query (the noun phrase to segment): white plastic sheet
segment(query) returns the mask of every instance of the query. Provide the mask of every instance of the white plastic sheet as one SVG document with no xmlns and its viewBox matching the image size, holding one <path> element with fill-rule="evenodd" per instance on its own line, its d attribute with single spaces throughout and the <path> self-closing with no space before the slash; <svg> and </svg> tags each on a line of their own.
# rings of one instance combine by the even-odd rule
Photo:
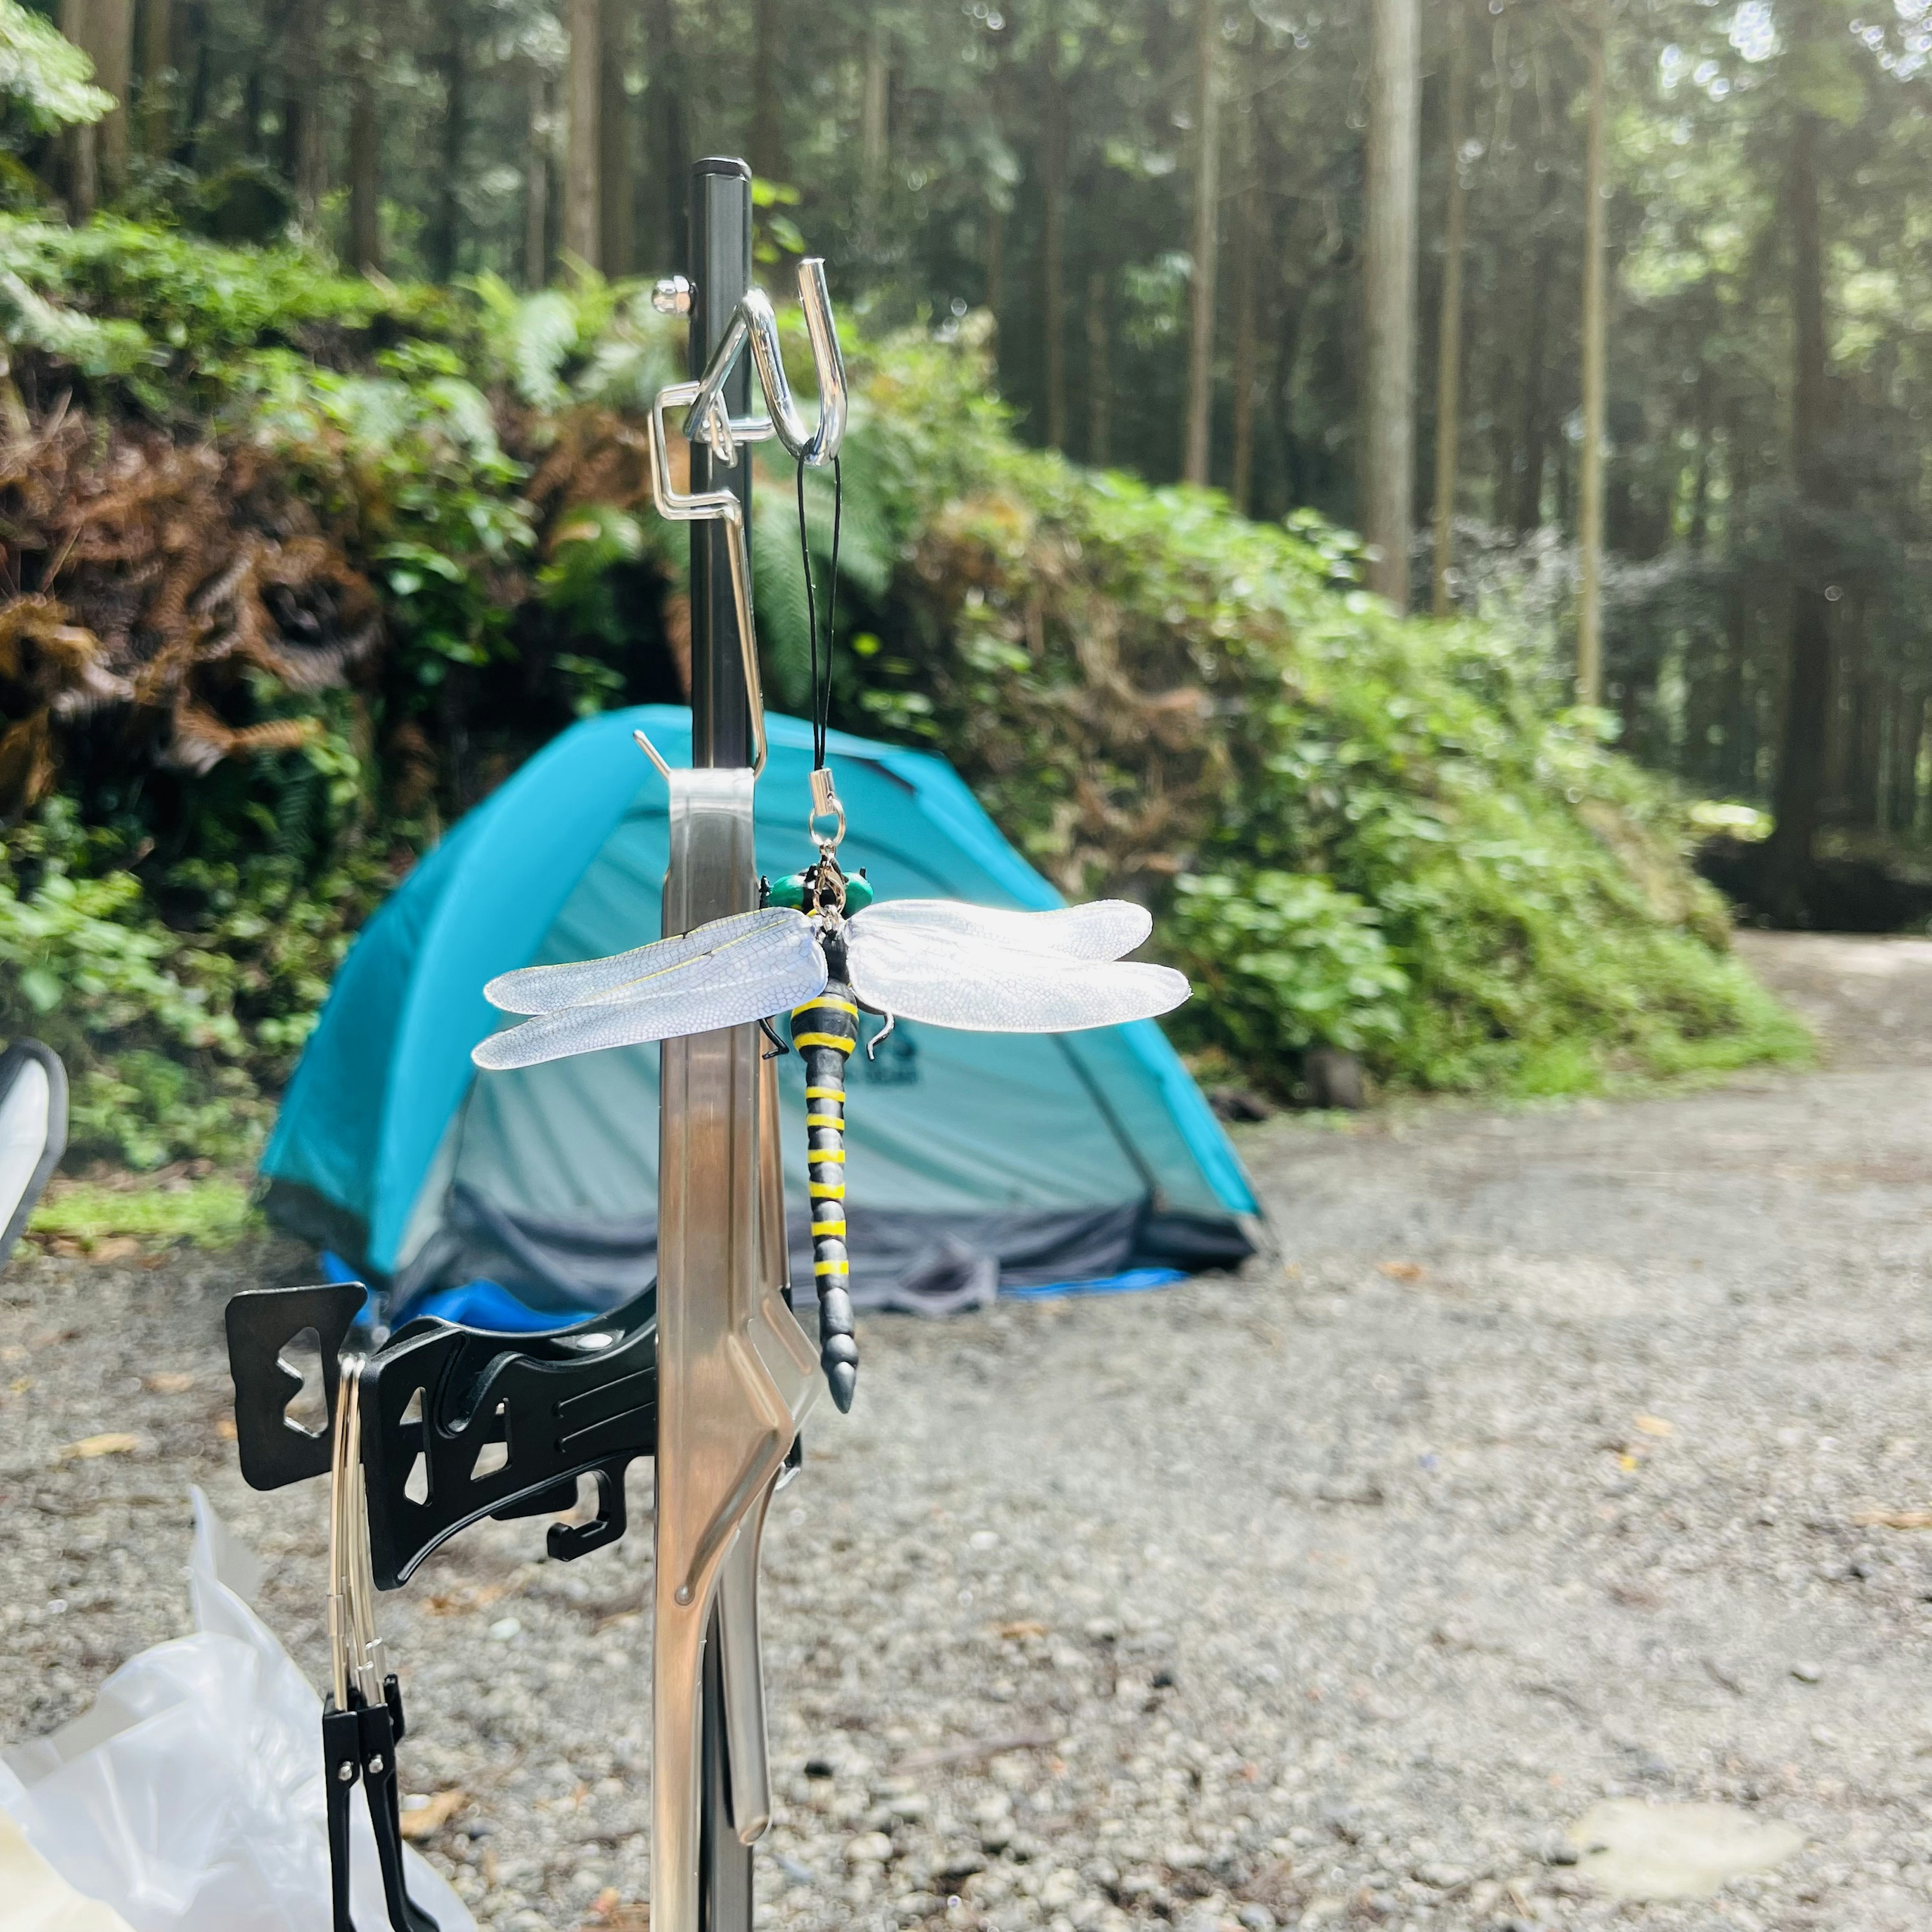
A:
<svg viewBox="0 0 1932 1932">
<path fill-rule="evenodd" d="M 260 1581 L 257 1560 L 229 1534 L 197 1489 L 190 1586 L 197 1634 L 142 1652 L 108 1678 L 89 1711 L 51 1736 L 0 1754 L 0 1804 L 38 1853 L 76 1892 L 112 1906 L 135 1932 L 331 1932 L 330 1893 L 322 1789 L 319 1696 L 247 1601 Z M 387 1924 L 373 1834 L 359 1786 L 354 1807 L 353 1910 L 358 1932 L 383 1932 Z M 445 1932 L 476 1932 L 472 1918 L 446 1883 L 412 1850 L 406 1850 L 410 1894 Z M 0 1932 L 13 1932 L 8 1901 L 0 1898 Z"/>
</svg>

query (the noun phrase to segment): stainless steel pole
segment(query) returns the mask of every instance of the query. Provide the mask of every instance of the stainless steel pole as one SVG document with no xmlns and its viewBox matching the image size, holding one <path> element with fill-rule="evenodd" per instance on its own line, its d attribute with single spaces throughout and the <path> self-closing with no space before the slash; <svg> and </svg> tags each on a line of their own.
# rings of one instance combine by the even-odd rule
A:
<svg viewBox="0 0 1932 1932">
<path fill-rule="evenodd" d="M 750 715 L 731 584 L 725 524 L 712 519 L 691 525 L 691 685 L 693 766 L 740 769 L 752 764 Z M 708 158 L 697 163 L 690 182 L 690 274 L 694 286 L 689 335 L 690 376 L 698 380 L 751 283 L 752 238 L 749 165 L 737 158 Z M 701 1709 L 702 1788 L 705 1825 L 700 1846 L 700 1932 L 750 1932 L 753 1918 L 752 1852 L 730 1826 L 720 1619 L 714 1608 L 706 1628 Z M 701 439 L 691 444 L 691 486 L 694 491 L 729 486 L 740 496 L 748 534 L 752 481 L 748 449 L 728 470 L 717 465 Z M 749 356 L 740 358 L 722 394 L 728 412 L 740 418 L 749 412 Z M 702 916 L 738 909 L 748 879 L 724 894 L 731 903 L 703 909 Z"/>
<path fill-rule="evenodd" d="M 736 768 L 752 762 L 749 706 L 742 669 L 724 523 L 710 519 L 691 525 L 692 692 L 694 766 Z M 689 334 L 690 376 L 698 380 L 751 284 L 752 240 L 751 170 L 742 159 L 713 157 L 695 164 L 690 187 L 690 256 L 694 288 Z M 718 464 L 701 440 L 691 446 L 691 482 L 694 491 L 730 487 L 742 502 L 747 538 L 750 530 L 752 466 L 746 452 L 729 468 Z M 750 405 L 751 358 L 740 357 L 722 392 L 725 407 L 734 418 L 746 416 Z"/>
</svg>

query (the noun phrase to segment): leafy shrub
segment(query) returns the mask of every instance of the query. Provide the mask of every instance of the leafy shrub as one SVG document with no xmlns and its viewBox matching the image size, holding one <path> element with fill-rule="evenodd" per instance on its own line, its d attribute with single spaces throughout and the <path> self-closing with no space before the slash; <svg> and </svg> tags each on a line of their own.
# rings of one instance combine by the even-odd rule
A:
<svg viewBox="0 0 1932 1932">
<path fill-rule="evenodd" d="M 1600 742 L 1592 717 L 1564 712 L 1558 669 L 1512 633 L 1399 620 L 1358 587 L 1354 541 L 1307 517 L 1280 528 L 1246 522 L 1213 494 L 1084 471 L 1007 439 L 970 357 L 908 338 L 864 368 L 870 394 L 892 394 L 916 502 L 910 554 L 861 700 L 871 718 L 944 748 L 1009 832 L 1072 896 L 1124 892 L 1156 908 L 1156 941 L 1208 988 L 1174 1022 L 1182 1037 L 1237 1058 L 1251 1079 L 1281 1083 L 1282 1057 L 1314 1043 L 1358 1046 L 1384 1081 L 1422 1088 L 1550 1092 L 1802 1054 L 1807 1036 L 1726 953 L 1729 916 L 1686 862 L 1692 836 L 1682 800 Z"/>
<path fill-rule="evenodd" d="M 65 573 L 0 601 L 0 788 L 46 802 L 6 833 L 0 856 L 0 1028 L 38 1030 L 74 1067 L 76 1148 L 140 1163 L 250 1151 L 356 928 L 423 842 L 570 719 L 632 697 L 650 640 L 668 676 L 688 626 L 682 535 L 650 514 L 641 412 L 676 365 L 670 330 L 634 287 L 597 280 L 524 297 L 489 278 L 448 291 L 353 280 L 295 249 L 233 250 L 123 220 L 67 227 L 0 217 L 0 331 L 12 353 L 0 397 L 18 461 L 1 482 L 16 562 Z M 953 759 L 1010 836 L 1072 896 L 1123 892 L 1155 909 L 1157 950 L 1188 967 L 1202 992 L 1174 1022 L 1179 1036 L 1278 1085 L 1312 1046 L 1352 1047 L 1384 1082 L 1424 1088 L 1557 1092 L 1802 1052 L 1804 1036 L 1726 955 L 1725 910 L 1689 870 L 1682 801 L 1604 746 L 1526 626 L 1404 622 L 1361 590 L 1354 542 L 1311 517 L 1258 526 L 1210 494 L 1083 470 L 1015 440 L 975 343 L 917 334 L 850 343 L 836 722 L 934 746 Z M 805 698 L 806 610 L 791 466 L 764 448 L 752 539 L 769 692 L 796 709 Z M 807 538 L 817 568 L 830 565 L 829 479 L 806 479 Z"/>
<path fill-rule="evenodd" d="M 1359 1052 L 1373 1044 L 1385 1048 L 1402 1030 L 1401 998 L 1408 988 L 1408 976 L 1393 959 L 1375 910 L 1321 878 L 1249 868 L 1235 873 L 1183 878 L 1162 932 L 1164 945 L 1195 983 L 1195 997 L 1178 1020 L 1179 1030 L 1227 1048 L 1249 1068 L 1280 1070 L 1312 1046 L 1329 1045 Z"/>
<path fill-rule="evenodd" d="M 160 886 L 192 924 L 181 930 L 164 922 L 136 873 L 115 867 L 112 841 L 82 832 L 58 798 L 0 842 L 0 1037 L 32 1033 L 60 1052 L 70 1072 L 70 1150 L 76 1160 L 104 1156 L 140 1168 L 187 1156 L 242 1162 L 257 1154 L 273 1115 L 270 1095 L 287 1076 L 359 922 L 391 878 L 366 860 L 335 868 L 310 886 L 296 868 L 268 862 L 189 862 L 164 876 Z"/>
</svg>

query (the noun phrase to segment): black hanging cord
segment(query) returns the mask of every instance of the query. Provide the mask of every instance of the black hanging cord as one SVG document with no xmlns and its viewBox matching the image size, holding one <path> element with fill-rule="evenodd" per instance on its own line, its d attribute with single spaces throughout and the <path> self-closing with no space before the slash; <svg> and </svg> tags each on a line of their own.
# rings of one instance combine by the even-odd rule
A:
<svg viewBox="0 0 1932 1932">
<path fill-rule="evenodd" d="M 834 497 L 830 584 L 826 599 L 824 650 L 822 670 L 819 639 L 818 602 L 806 523 L 805 459 L 800 457 L 796 470 L 797 514 L 807 607 L 811 669 L 814 770 L 824 768 L 831 699 L 832 656 L 836 627 L 837 587 L 842 518 L 842 474 L 840 458 L 832 459 Z"/>
</svg>

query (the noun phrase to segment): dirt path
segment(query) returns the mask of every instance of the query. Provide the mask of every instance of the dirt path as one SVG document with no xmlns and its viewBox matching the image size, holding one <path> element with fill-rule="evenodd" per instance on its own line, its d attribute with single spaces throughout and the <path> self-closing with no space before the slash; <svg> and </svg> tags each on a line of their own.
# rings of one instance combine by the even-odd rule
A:
<svg viewBox="0 0 1932 1932">
<path fill-rule="evenodd" d="M 1932 1928 L 1932 1534 L 1859 1519 L 1932 1507 L 1932 942 L 1748 939 L 1749 957 L 1825 1024 L 1833 1044 L 1822 1068 L 1668 1100 L 1502 1113 L 1438 1108 L 1333 1130 L 1283 1119 L 1246 1142 L 1284 1252 L 1244 1276 L 1140 1298 L 1005 1307 L 942 1328 L 871 1322 L 857 1413 L 814 1429 L 805 1477 L 782 1498 L 770 1541 L 768 1630 L 782 1815 L 759 1859 L 765 1924 L 1107 1932 L 1162 1916 L 1194 1932 L 1229 1926 Z M 320 1497 L 254 1498 L 228 1468 L 217 1314 L 237 1268 L 200 1260 L 146 1270 L 39 1262 L 0 1283 L 0 1643 L 15 1736 L 71 1714 L 120 1656 L 182 1627 L 189 1480 L 277 1561 L 262 1607 L 313 1672 L 320 1657 Z M 410 1783 L 474 1794 L 434 1847 L 487 1923 L 571 1928 L 603 1888 L 646 1892 L 644 1538 L 573 1567 L 538 1563 L 536 1528 L 509 1524 L 460 1538 L 398 1599 L 387 1624 L 413 1689 Z M 1804 1834 L 1801 1852 L 1706 1902 L 1620 1905 L 1594 1896 L 1560 1834 L 1594 1802 L 1619 1795 L 1722 1800 Z M 136 1432 L 136 1454 L 61 1461 L 61 1445 L 107 1429 Z"/>
</svg>

